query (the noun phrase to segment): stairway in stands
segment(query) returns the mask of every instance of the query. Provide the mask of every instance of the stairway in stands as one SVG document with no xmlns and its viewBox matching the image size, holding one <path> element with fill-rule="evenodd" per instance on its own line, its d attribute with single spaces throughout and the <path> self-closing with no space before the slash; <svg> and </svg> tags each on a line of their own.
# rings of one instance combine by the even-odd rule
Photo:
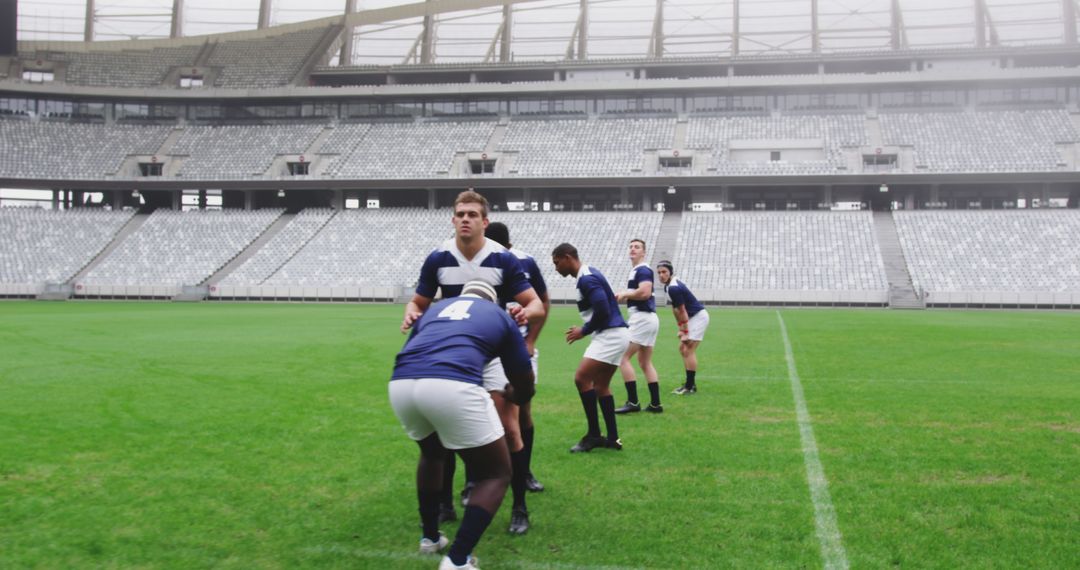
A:
<svg viewBox="0 0 1080 570">
<path fill-rule="evenodd" d="M 917 297 L 909 274 L 905 257 L 901 247 L 894 219 L 891 212 L 874 212 L 873 216 L 874 224 L 889 286 L 889 307 L 896 309 L 925 309 L 925 303 Z"/>
<path fill-rule="evenodd" d="M 665 212 L 661 224 L 656 244 L 647 244 L 651 248 L 652 254 L 650 265 L 655 269 L 656 263 L 662 260 L 676 261 L 673 259 L 677 245 L 677 239 L 681 230 L 682 216 L 682 211 L 676 211 L 672 212 Z"/>
</svg>

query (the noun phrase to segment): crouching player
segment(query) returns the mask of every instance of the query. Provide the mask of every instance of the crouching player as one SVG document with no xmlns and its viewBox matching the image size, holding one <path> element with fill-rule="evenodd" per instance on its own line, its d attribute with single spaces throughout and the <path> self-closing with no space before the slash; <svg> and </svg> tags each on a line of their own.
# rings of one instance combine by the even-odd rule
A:
<svg viewBox="0 0 1080 570">
<path fill-rule="evenodd" d="M 657 276 L 665 286 L 679 330 L 678 335 L 680 341 L 679 350 L 683 360 L 686 378 L 685 383 L 672 393 L 679 395 L 696 394 L 697 349 L 709 324 L 709 314 L 685 284 L 674 277 L 672 262 L 664 260 L 657 264 Z"/>
<path fill-rule="evenodd" d="M 525 343 L 516 323 L 496 303 L 497 295 L 493 287 L 483 281 L 470 281 L 463 286 L 461 296 L 442 300 L 432 305 L 412 326 L 412 334 L 397 357 L 389 388 L 390 402 L 407 435 L 419 443 L 420 453 L 416 483 L 423 533 L 419 548 L 422 553 L 438 553 L 450 542 L 438 530 L 444 463 L 450 449 L 459 454 L 476 479 L 461 525 L 447 555 L 441 560 L 440 569 L 477 568 L 473 550 L 501 504 L 511 478 L 510 457 L 502 425 L 491 398 L 483 386 L 484 367 L 494 358 L 500 358 L 509 383 L 505 388 L 505 396 L 518 405 L 528 404 L 534 393 L 534 376 Z"/>
</svg>

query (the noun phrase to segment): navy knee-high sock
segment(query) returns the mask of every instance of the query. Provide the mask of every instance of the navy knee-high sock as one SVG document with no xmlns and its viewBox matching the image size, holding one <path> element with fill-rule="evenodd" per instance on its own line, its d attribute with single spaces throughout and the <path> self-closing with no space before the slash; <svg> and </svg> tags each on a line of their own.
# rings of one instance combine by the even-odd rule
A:
<svg viewBox="0 0 1080 570">
<path fill-rule="evenodd" d="M 441 493 L 441 504 L 452 508 L 454 504 L 453 495 L 453 485 L 456 468 L 456 454 L 453 452 L 449 452 L 445 459 L 443 478 L 443 487 Z"/>
<path fill-rule="evenodd" d="M 637 384 L 636 380 L 626 381 L 625 384 L 627 395 L 627 401 L 631 403 L 639 403 L 637 391 Z"/>
<path fill-rule="evenodd" d="M 449 550 L 448 555 L 453 563 L 459 566 L 464 565 L 493 518 L 492 514 L 477 506 L 470 506 L 465 508 L 463 519 L 454 541 Z"/>
<path fill-rule="evenodd" d="M 579 393 L 587 420 L 588 427 L 588 431 L 587 435 L 592 436 L 601 436 L 597 410 L 597 397 L 594 389 L 583 392 Z"/>
<path fill-rule="evenodd" d="M 511 486 L 513 497 L 513 508 L 526 508 L 526 481 L 528 474 L 525 450 L 523 449 L 512 453 L 510 455 L 512 469 Z"/>
<path fill-rule="evenodd" d="M 439 534 L 438 529 L 438 520 L 440 508 L 441 491 L 418 491 L 419 512 L 421 517 L 423 537 L 434 541 L 438 541 Z"/>
<path fill-rule="evenodd" d="M 607 432 L 607 438 L 611 441 L 618 439 L 618 433 L 616 421 L 614 397 L 611 395 L 599 398 L 599 406 L 603 415 Z"/>
<path fill-rule="evenodd" d="M 526 428 L 522 427 L 523 450 L 525 453 L 525 465 L 526 475 L 531 474 L 531 463 L 533 451 L 533 445 L 535 433 L 535 425 Z"/>
<path fill-rule="evenodd" d="M 650 392 L 651 404 L 653 406 L 658 406 L 661 404 L 660 399 L 659 382 L 649 382 L 648 387 Z"/>
</svg>

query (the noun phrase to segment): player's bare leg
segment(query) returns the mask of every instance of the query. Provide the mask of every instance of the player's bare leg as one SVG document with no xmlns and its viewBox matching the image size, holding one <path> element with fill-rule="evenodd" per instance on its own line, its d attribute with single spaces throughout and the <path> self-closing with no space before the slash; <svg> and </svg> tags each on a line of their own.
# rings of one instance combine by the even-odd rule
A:
<svg viewBox="0 0 1080 570">
<path fill-rule="evenodd" d="M 490 394 L 503 425 L 510 454 L 511 469 L 512 473 L 510 484 L 513 498 L 511 521 L 509 531 L 514 534 L 525 534 L 530 526 L 526 501 L 526 482 L 528 475 L 528 466 L 520 426 L 520 407 L 507 399 L 502 392 L 494 391 Z M 473 497 L 470 493 L 470 502 Z"/>
<path fill-rule="evenodd" d="M 626 388 L 627 394 L 627 399 L 624 405 L 615 410 L 615 413 L 620 414 L 632 413 L 641 411 L 641 407 L 637 392 L 636 372 L 632 363 L 633 356 L 639 352 L 642 348 L 646 348 L 639 344 L 631 342 L 628 348 L 622 357 L 619 367 L 620 372 Z"/>
<path fill-rule="evenodd" d="M 475 486 L 470 497 L 469 504 L 465 509 L 461 524 L 448 553 L 451 562 L 459 566 L 465 564 L 500 506 L 511 478 L 510 458 L 505 438 L 501 438 L 485 446 L 457 451 L 476 478 Z"/>
</svg>

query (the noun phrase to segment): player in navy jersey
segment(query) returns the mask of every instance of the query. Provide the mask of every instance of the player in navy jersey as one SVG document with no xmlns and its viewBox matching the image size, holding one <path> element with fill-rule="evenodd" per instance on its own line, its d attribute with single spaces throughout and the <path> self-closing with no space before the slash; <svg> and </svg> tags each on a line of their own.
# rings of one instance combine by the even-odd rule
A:
<svg viewBox="0 0 1080 570">
<path fill-rule="evenodd" d="M 587 452 L 597 447 L 622 450 L 622 443 L 618 436 L 614 402 L 610 389 L 610 382 L 629 344 L 629 332 L 612 289 L 602 274 L 597 269 L 580 263 L 576 247 L 568 243 L 562 243 L 552 251 L 552 259 L 558 273 L 563 277 L 575 276 L 578 293 L 577 307 L 586 324 L 579 327 L 570 327 L 566 332 L 566 341 L 570 344 L 589 335 L 593 337 L 575 373 L 575 381 L 587 420 L 587 434 L 569 451 L 574 452 Z M 597 410 L 598 403 L 608 432 L 606 439 L 600 432 Z"/>
<path fill-rule="evenodd" d="M 390 401 L 395 413 L 409 437 L 419 443 L 420 452 L 416 481 L 423 533 L 420 543 L 420 553 L 438 553 L 450 543 L 438 530 L 444 468 L 448 450 L 456 450 L 476 476 L 476 485 L 454 541 L 438 568 L 443 569 L 476 567 L 472 552 L 503 500 L 510 478 L 511 469 L 509 453 L 501 422 L 483 383 L 484 370 L 493 358 L 498 358 L 508 381 L 505 397 L 518 404 L 527 404 L 534 393 L 534 374 L 524 340 L 515 322 L 495 303 L 497 296 L 494 288 L 482 281 L 471 281 L 463 285 L 460 297 L 440 300 L 413 324 L 412 333 L 397 357 L 389 388 Z"/>
<path fill-rule="evenodd" d="M 673 264 L 666 260 L 658 263 L 657 276 L 664 285 L 679 329 L 680 351 L 684 364 L 686 378 L 685 383 L 672 393 L 679 395 L 696 394 L 697 348 L 702 340 L 709 323 L 709 314 L 687 286 L 673 276 Z"/>
<path fill-rule="evenodd" d="M 644 260 L 646 252 L 645 242 L 640 239 L 632 239 L 629 245 L 629 256 L 633 266 L 628 278 L 628 288 L 616 294 L 618 301 L 627 303 L 629 318 L 630 344 L 620 363 L 620 370 L 627 392 L 627 402 L 615 412 L 619 414 L 638 412 L 642 409 L 638 398 L 635 372 L 631 359 L 636 353 L 638 362 L 647 381 L 650 394 L 650 403 L 646 408 L 646 412 L 661 413 L 663 409 L 660 400 L 658 374 L 652 361 L 653 352 L 659 329 L 659 319 L 656 314 L 653 271 Z"/>
<path fill-rule="evenodd" d="M 545 316 L 543 304 L 532 287 L 519 261 L 501 245 L 485 238 L 484 232 L 489 223 L 487 199 L 474 191 L 466 190 L 455 198 L 453 218 L 454 236 L 428 255 L 421 269 L 415 294 L 405 309 L 401 330 L 405 333 L 412 324 L 429 306 L 440 291 L 444 299 L 458 296 L 464 283 L 474 279 L 486 281 L 495 287 L 500 304 L 516 302 L 507 309 L 518 324 L 539 323 Z M 501 396 L 506 379 L 498 362 L 493 360 L 485 370 L 485 387 L 491 392 L 497 409 L 506 409 L 506 400 Z M 444 491 L 442 519 L 455 520 L 452 487 L 456 461 L 446 461 L 447 474 L 443 477 L 447 487 Z M 512 448 L 520 448 L 520 434 L 515 425 L 506 434 Z"/>
<path fill-rule="evenodd" d="M 515 534 L 525 534 L 530 527 L 529 515 L 526 502 L 526 491 L 539 492 L 545 488 L 535 477 L 530 469 L 535 432 L 530 403 L 519 407 L 509 403 L 498 411 L 508 433 L 521 432 L 520 447 L 511 447 L 512 480 L 511 485 L 513 501 L 509 531 Z M 546 284 L 540 270 L 533 257 L 512 247 L 508 226 L 499 222 L 491 222 L 485 231 L 485 237 L 506 247 L 521 263 L 529 282 L 540 298 L 545 312 L 545 318 L 521 328 L 532 361 L 534 376 L 537 374 L 538 352 L 535 345 L 540 332 L 545 322 L 550 305 Z"/>
</svg>

